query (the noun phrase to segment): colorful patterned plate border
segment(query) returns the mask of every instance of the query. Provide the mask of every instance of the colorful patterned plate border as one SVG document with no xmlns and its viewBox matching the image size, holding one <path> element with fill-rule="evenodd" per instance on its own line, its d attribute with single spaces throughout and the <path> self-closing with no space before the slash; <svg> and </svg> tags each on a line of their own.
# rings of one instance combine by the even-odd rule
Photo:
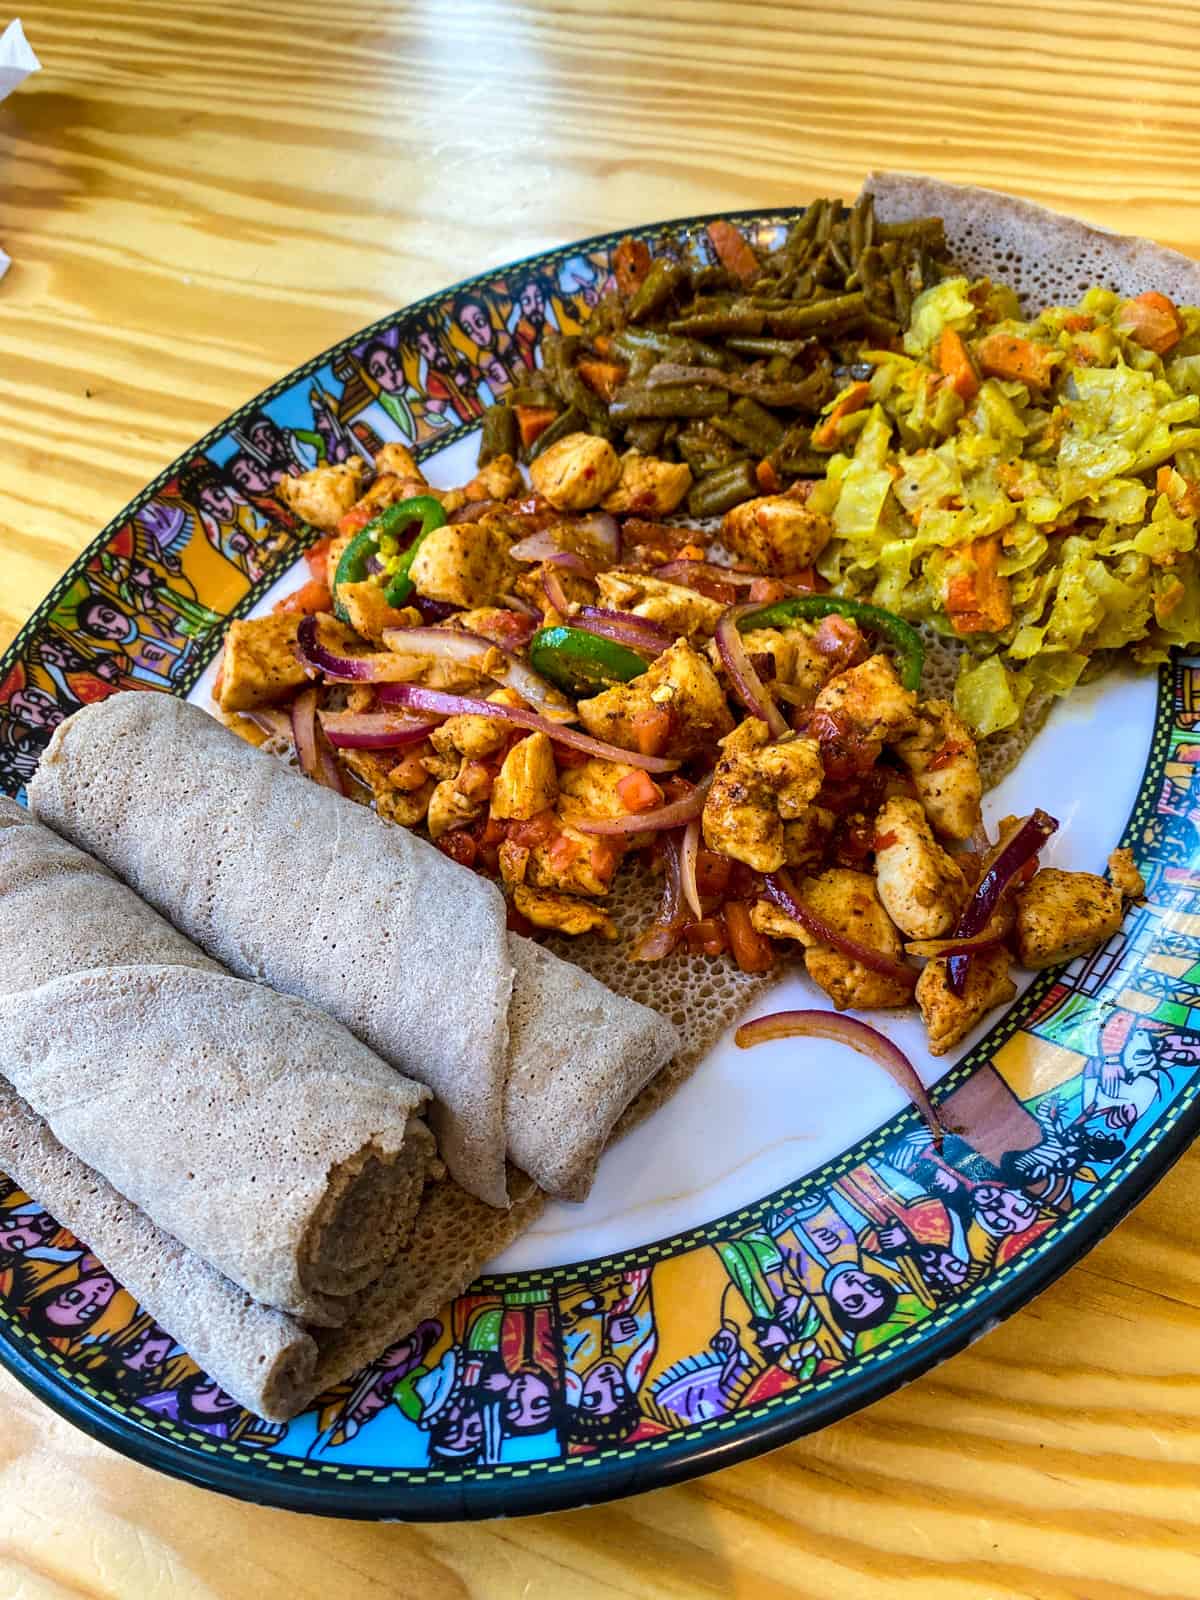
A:
<svg viewBox="0 0 1200 1600">
<path fill-rule="evenodd" d="M 489 1276 L 287 1427 L 263 1423 L 225 1397 L 66 1231 L 0 1178 L 0 1361 L 48 1404 L 96 1438 L 161 1471 L 250 1500 L 336 1516 L 433 1520 L 540 1512 L 596 1502 L 690 1478 L 790 1441 L 876 1400 L 953 1354 L 1034 1297 L 1097 1242 L 1169 1168 L 1200 1130 L 1200 867 L 1200 662 L 1187 658 L 1162 669 L 1147 768 L 1125 833 L 1147 880 L 1147 894 L 1103 951 L 1039 979 L 938 1087 L 954 1133 L 939 1155 L 913 1113 L 900 1115 L 804 1179 L 697 1228 L 615 1255 L 547 1270 Z M 575 329 L 606 285 L 616 234 L 544 253 L 455 285 L 369 327 L 269 387 L 157 477 L 73 563 L 0 660 L 0 788 L 20 795 L 55 724 L 81 704 L 128 686 L 186 695 L 215 653 L 228 620 L 249 612 L 302 552 L 308 536 L 273 493 L 281 474 L 402 440 L 424 458 L 471 434 L 485 405 L 534 364 L 544 331 Z M 706 216 L 639 229 L 653 248 L 669 242 L 707 258 Z M 799 212 L 733 214 L 763 244 Z"/>
</svg>

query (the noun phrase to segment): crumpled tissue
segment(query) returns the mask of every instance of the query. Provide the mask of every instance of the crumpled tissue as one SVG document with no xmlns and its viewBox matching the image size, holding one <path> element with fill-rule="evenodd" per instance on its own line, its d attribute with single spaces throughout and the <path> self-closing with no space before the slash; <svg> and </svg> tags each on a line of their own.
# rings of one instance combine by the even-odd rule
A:
<svg viewBox="0 0 1200 1600">
<path fill-rule="evenodd" d="M 20 20 L 15 18 L 0 36 L 0 101 L 2 101 L 32 73 L 40 69 L 40 62 L 27 41 Z M 11 263 L 9 257 L 0 248 L 0 279 L 4 275 Z"/>
</svg>

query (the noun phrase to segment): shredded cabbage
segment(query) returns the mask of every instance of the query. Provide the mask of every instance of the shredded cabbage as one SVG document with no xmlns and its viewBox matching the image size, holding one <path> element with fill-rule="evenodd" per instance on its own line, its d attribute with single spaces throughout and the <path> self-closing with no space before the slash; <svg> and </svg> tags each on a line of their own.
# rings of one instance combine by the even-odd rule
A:
<svg viewBox="0 0 1200 1600">
<path fill-rule="evenodd" d="M 1137 307 L 1108 290 L 1091 288 L 1074 307 L 1049 307 L 1034 320 L 1021 320 L 1014 294 L 1004 285 L 951 276 L 917 295 L 902 353 L 871 349 L 870 409 L 855 414 L 856 433 L 843 433 L 824 482 L 810 504 L 831 514 L 836 533 L 817 565 L 830 584 L 914 620 L 971 638 L 956 692 L 956 708 L 980 737 L 1016 723 L 1031 693 L 1059 695 L 1070 692 L 1097 653 L 1130 650 L 1139 661 L 1163 660 L 1169 648 L 1200 639 L 1200 307 L 1179 307 L 1180 337 L 1161 355 L 1137 342 Z M 959 334 L 975 367 L 975 383 L 956 382 L 939 372 L 948 328 Z"/>
</svg>

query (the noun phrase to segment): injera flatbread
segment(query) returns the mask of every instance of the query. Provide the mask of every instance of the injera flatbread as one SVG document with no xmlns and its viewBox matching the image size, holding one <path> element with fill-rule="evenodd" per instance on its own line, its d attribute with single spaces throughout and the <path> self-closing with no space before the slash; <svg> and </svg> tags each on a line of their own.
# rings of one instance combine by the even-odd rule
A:
<svg viewBox="0 0 1200 1600">
<path fill-rule="evenodd" d="M 227 975 L 109 874 L 6 799 L 0 804 L 0 1070 L 66 1146 L 170 1232 L 264 1303 L 319 1322 L 338 1322 L 346 1314 L 343 1302 L 373 1280 L 407 1237 L 433 1154 L 433 1140 L 419 1114 L 429 1091 L 398 1074 L 324 1014 L 309 1005 Z"/>
<path fill-rule="evenodd" d="M 673 1030 L 651 1011 L 582 981 L 577 970 L 544 953 L 525 955 L 516 968 L 504 926 L 505 904 L 497 889 L 405 829 L 386 824 L 366 809 L 299 778 L 278 760 L 251 748 L 196 707 L 165 696 L 133 691 L 84 708 L 56 731 L 28 792 L 36 814 L 102 860 L 202 947 L 233 970 L 320 1005 L 396 1066 L 454 1100 L 449 1120 L 430 1114 L 447 1167 L 461 1185 L 493 1205 L 504 1198 L 504 1152 L 546 1190 L 568 1198 L 583 1198 L 614 1120 L 677 1047 Z M 493 1055 L 499 1048 L 501 1070 L 499 1165 L 490 1177 Z"/>
</svg>

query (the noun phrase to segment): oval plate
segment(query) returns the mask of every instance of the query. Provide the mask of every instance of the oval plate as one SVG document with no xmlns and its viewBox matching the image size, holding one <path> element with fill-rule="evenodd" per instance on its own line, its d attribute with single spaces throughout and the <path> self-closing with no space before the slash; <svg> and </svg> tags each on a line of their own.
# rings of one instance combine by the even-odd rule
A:
<svg viewBox="0 0 1200 1600">
<path fill-rule="evenodd" d="M 863 1406 L 943 1360 L 1025 1303 L 1089 1249 L 1163 1174 L 1200 1128 L 1200 796 L 1191 796 L 1200 753 L 1200 663 L 1181 658 L 1154 681 L 1113 678 L 1059 710 L 1015 774 L 990 800 L 996 815 L 1040 801 L 1065 817 L 1069 864 L 1099 868 L 1118 835 L 1135 850 L 1149 889 L 1105 950 L 1035 981 L 957 1063 L 932 1062 L 913 1023 L 896 1024 L 956 1130 L 940 1157 L 897 1093 L 858 1058 L 831 1057 L 837 1094 L 816 1094 L 821 1068 L 799 1085 L 784 1047 L 755 1053 L 755 1076 L 725 1041 L 673 1104 L 611 1151 L 587 1207 L 558 1207 L 465 1295 L 289 1426 L 265 1424 L 224 1397 L 72 1237 L 0 1179 L 0 1360 L 37 1395 L 93 1436 L 162 1471 L 257 1502 L 358 1518 L 446 1519 L 537 1512 L 599 1501 L 681 1480 L 779 1445 Z M 81 704 L 127 686 L 206 698 L 206 678 L 226 625 L 301 582 L 305 534 L 273 494 L 281 474 L 402 440 L 414 446 L 433 482 L 466 481 L 481 409 L 533 363 L 546 328 L 575 329 L 606 286 L 615 234 L 548 252 L 428 298 L 348 339 L 263 392 L 153 481 L 72 565 L 0 661 L 0 787 L 20 794 L 54 725 Z M 640 230 L 653 249 L 671 243 L 705 256 L 704 217 Z M 764 245 L 799 212 L 734 215 Z M 1104 791 L 1079 797 L 1077 773 L 1104 771 Z"/>
</svg>

